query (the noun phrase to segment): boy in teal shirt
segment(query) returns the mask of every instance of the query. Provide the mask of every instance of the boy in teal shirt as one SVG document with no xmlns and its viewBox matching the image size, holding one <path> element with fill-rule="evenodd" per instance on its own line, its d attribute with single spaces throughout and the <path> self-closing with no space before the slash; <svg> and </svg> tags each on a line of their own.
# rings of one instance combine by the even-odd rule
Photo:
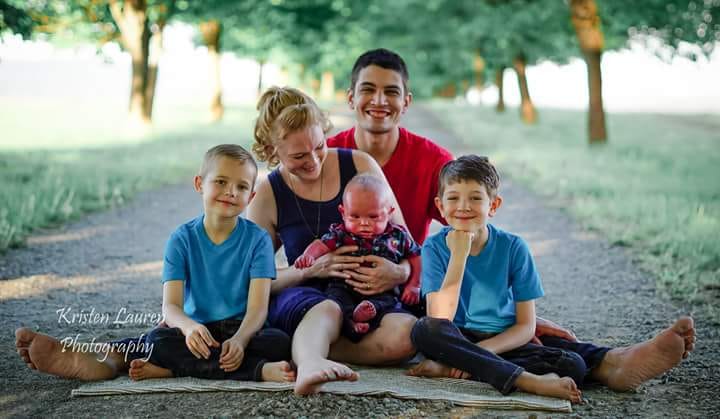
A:
<svg viewBox="0 0 720 419">
<path fill-rule="evenodd" d="M 449 225 L 425 241 L 422 250 L 422 268 L 421 291 L 427 298 L 428 317 L 421 318 L 413 329 L 411 338 L 416 348 L 428 358 L 408 372 L 412 375 L 469 378 L 489 383 L 504 394 L 518 389 L 531 393 L 566 399 L 576 403 L 582 401 L 579 387 L 587 376 L 618 390 L 629 390 L 673 367 L 691 350 L 694 342 L 693 319 L 683 316 L 653 339 L 629 347 L 612 349 L 550 336 L 541 337 L 542 344 L 531 343 L 535 330 L 535 299 L 543 296 L 544 292 L 529 248 L 523 239 L 487 223 L 503 203 L 498 193 L 499 175 L 486 157 L 467 155 L 446 164 L 439 175 L 439 190 L 436 204 Z"/>
<path fill-rule="evenodd" d="M 202 196 L 204 213 L 178 227 L 167 242 L 163 267 L 163 316 L 168 327 L 159 327 L 149 333 L 147 340 L 151 349 L 149 360 L 135 359 L 130 363 L 129 376 L 135 380 L 175 376 L 191 376 L 201 378 L 265 381 L 293 381 L 294 373 L 287 361 L 290 357 L 290 338 L 278 329 L 263 328 L 267 315 L 271 283 L 276 274 L 272 244 L 267 232 L 239 215 L 253 198 L 257 167 L 249 153 L 238 145 L 227 144 L 214 147 L 206 153 L 200 173 L 194 179 L 195 190 Z"/>
</svg>

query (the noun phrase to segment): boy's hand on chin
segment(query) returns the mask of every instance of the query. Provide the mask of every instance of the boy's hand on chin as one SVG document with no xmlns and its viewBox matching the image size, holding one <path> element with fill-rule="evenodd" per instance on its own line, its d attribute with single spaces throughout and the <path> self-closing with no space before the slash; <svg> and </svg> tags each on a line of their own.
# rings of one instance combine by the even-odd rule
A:
<svg viewBox="0 0 720 419">
<path fill-rule="evenodd" d="M 452 255 L 462 256 L 467 257 L 469 254 L 472 242 L 474 238 L 474 233 L 458 230 L 452 229 L 448 234 L 446 238 L 446 243 Z"/>
<path fill-rule="evenodd" d="M 223 342 L 219 363 L 220 367 L 226 372 L 231 372 L 237 370 L 242 363 L 244 356 L 244 347 L 240 341 L 240 340 L 233 337 Z"/>
</svg>

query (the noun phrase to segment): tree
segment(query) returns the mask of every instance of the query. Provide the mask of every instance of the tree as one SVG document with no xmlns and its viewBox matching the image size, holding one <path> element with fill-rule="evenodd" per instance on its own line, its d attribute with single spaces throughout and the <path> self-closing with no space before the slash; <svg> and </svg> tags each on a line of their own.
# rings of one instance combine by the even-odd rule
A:
<svg viewBox="0 0 720 419">
<path fill-rule="evenodd" d="M 604 45 L 604 40 L 596 5 L 594 0 L 570 0 L 571 19 L 587 66 L 589 97 L 589 121 L 588 130 L 590 143 L 605 143 L 607 138 L 602 96 L 601 57 Z"/>
<path fill-rule="evenodd" d="M 10 1 L 0 0 L 0 34 L 6 31 L 8 31 L 19 34 L 25 39 L 29 38 L 33 31 L 36 24 L 26 10 L 16 6 Z"/>
<path fill-rule="evenodd" d="M 210 112 L 212 121 L 217 121 L 221 120 L 224 113 L 224 107 L 222 101 L 222 87 L 220 73 L 220 41 L 222 30 L 222 26 L 219 20 L 212 19 L 200 23 L 199 28 L 204 42 L 207 47 L 210 60 L 212 87 L 212 91 L 210 105 Z"/>
</svg>

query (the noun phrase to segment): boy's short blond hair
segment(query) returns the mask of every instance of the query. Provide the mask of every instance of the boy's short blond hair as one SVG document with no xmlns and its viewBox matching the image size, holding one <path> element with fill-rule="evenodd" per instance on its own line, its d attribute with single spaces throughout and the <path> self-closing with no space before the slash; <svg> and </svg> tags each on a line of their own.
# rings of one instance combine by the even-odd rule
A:
<svg viewBox="0 0 720 419">
<path fill-rule="evenodd" d="M 205 154 L 199 172 L 199 177 L 205 177 L 209 171 L 213 168 L 219 157 L 226 157 L 240 162 L 244 164 L 249 162 L 255 170 L 255 175 L 253 178 L 253 187 L 257 177 L 258 167 L 251 154 L 241 146 L 236 144 L 220 144 L 209 149 Z"/>
<path fill-rule="evenodd" d="M 463 155 L 454 160 L 447 162 L 443 167 L 438 178 L 438 197 L 442 199 L 445 187 L 453 183 L 465 181 L 474 181 L 481 185 L 484 185 L 490 198 L 496 198 L 500 185 L 500 177 L 495 167 L 490 161 L 488 157 L 475 155 Z"/>
</svg>

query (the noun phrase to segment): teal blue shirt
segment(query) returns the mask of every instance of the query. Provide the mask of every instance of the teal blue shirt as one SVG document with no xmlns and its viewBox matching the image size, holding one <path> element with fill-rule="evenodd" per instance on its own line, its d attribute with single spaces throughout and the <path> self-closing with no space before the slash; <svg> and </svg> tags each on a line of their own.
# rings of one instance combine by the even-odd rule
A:
<svg viewBox="0 0 720 419">
<path fill-rule="evenodd" d="M 457 311 L 453 323 L 460 327 L 482 332 L 501 333 L 516 323 L 516 302 L 532 300 L 544 295 L 539 275 L 526 242 L 518 236 L 504 231 L 488 224 L 488 242 L 478 256 L 468 256 L 461 287 Z M 451 228 L 445 226 L 441 231 L 427 238 L 422 248 L 422 267 L 421 290 L 423 295 L 437 291 L 441 288 L 450 259 L 450 251 L 446 243 L 446 237 Z"/>
<path fill-rule="evenodd" d="M 203 324 L 224 319 L 242 319 L 246 312 L 250 281 L 255 278 L 268 278 L 275 279 L 276 275 L 273 246 L 268 233 L 254 223 L 240 217 L 235 228 L 227 239 L 219 245 L 214 244 L 208 237 L 203 224 L 204 215 L 201 215 L 177 228 L 167 242 L 164 257 L 162 281 L 179 280 L 184 281 L 184 312 L 192 319 Z"/>
</svg>

